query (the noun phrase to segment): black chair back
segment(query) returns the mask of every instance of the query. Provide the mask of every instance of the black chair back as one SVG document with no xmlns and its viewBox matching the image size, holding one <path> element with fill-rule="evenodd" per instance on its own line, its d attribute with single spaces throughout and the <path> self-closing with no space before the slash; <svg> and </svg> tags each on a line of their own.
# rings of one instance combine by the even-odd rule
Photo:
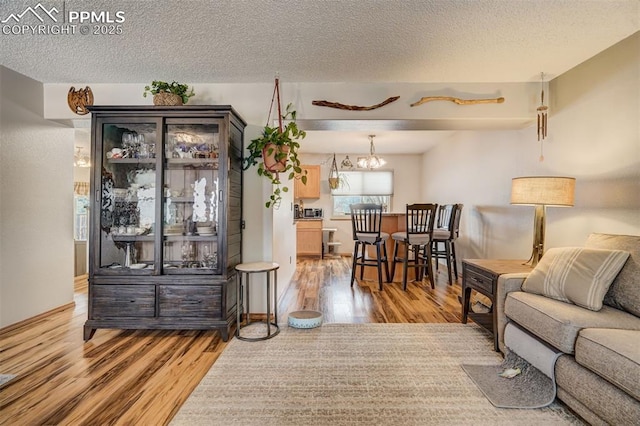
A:
<svg viewBox="0 0 640 426">
<path fill-rule="evenodd" d="M 359 203 L 350 205 L 351 216 L 353 235 L 353 240 L 364 240 L 373 243 L 380 240 L 382 213 L 383 210 L 382 205 L 376 204 Z"/>
<path fill-rule="evenodd" d="M 456 204 L 445 204 L 440 206 L 438 210 L 438 214 L 436 228 L 439 229 L 445 229 L 451 231 L 453 228 L 455 218 L 455 214 Z"/>
<path fill-rule="evenodd" d="M 463 204 L 455 204 L 455 212 L 452 226 L 451 231 L 451 237 L 452 239 L 456 239 L 459 235 L 459 228 L 462 210 L 463 208 Z"/>
<path fill-rule="evenodd" d="M 429 243 L 432 238 L 438 204 L 424 203 L 420 204 L 406 204 L 406 230 L 408 243 L 412 245 L 423 245 Z"/>
</svg>

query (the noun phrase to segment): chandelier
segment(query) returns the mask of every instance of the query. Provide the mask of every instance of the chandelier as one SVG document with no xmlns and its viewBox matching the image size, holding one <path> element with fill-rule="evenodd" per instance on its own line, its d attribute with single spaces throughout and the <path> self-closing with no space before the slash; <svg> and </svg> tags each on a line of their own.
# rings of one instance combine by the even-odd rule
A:
<svg viewBox="0 0 640 426">
<path fill-rule="evenodd" d="M 373 141 L 374 135 L 369 135 L 370 145 L 370 152 L 369 156 L 365 157 L 358 157 L 357 163 L 358 167 L 363 168 L 373 169 L 378 168 L 386 164 L 385 160 L 375 154 L 375 149 Z"/>
<path fill-rule="evenodd" d="M 82 152 L 83 148 L 78 146 L 76 148 L 76 152 L 74 155 L 74 166 L 83 168 L 90 167 L 90 163 L 89 156 L 85 154 Z"/>
</svg>

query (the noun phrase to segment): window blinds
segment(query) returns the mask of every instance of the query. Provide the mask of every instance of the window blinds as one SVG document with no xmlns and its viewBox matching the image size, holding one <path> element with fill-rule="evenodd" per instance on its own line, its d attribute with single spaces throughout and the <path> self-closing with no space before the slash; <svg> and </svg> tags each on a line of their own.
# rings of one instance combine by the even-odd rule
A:
<svg viewBox="0 0 640 426">
<path fill-rule="evenodd" d="M 338 188 L 331 191 L 332 195 L 344 195 L 348 196 L 359 195 L 393 195 L 393 170 L 368 170 L 366 171 L 340 171 L 340 178 L 345 180 Z"/>
</svg>

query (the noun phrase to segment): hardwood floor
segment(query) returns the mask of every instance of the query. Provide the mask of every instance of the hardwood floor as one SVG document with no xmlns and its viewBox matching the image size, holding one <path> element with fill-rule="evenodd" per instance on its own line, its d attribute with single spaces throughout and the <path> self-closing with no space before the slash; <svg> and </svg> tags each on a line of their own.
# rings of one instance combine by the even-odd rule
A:
<svg viewBox="0 0 640 426">
<path fill-rule="evenodd" d="M 0 425 L 114 425 L 118 424 L 157 425 L 167 424 L 226 346 L 217 333 L 210 331 L 146 331 L 98 330 L 89 343 L 82 340 L 83 326 L 87 313 L 86 288 L 79 287 L 75 297 L 75 306 L 4 330 L 0 334 L 0 374 L 14 374 L 18 376 L 0 389 Z M 361 323 L 413 322 L 460 322 L 461 309 L 458 299 L 461 291 L 459 282 L 450 287 L 447 283 L 446 268 L 441 268 L 436 277 L 436 290 L 431 290 L 429 283 L 409 283 L 407 293 L 401 289 L 401 270 L 396 272 L 395 280 L 380 293 L 376 280 L 361 281 L 350 287 L 350 258 L 320 260 L 300 258 L 294 279 L 279 303 L 280 322 L 286 322 L 287 313 L 305 308 L 323 311 L 324 322 Z"/>
</svg>

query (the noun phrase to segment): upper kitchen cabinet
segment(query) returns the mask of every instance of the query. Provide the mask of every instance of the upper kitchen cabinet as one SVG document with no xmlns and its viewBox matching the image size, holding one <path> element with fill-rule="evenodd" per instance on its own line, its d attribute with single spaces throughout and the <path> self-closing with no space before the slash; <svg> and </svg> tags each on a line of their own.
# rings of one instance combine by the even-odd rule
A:
<svg viewBox="0 0 640 426">
<path fill-rule="evenodd" d="M 99 328 L 148 329 L 218 329 L 226 341 L 237 310 L 235 266 L 242 261 L 242 161 L 244 122 L 230 106 L 131 107 L 93 106 L 92 111 L 92 152 L 91 211 L 89 269 L 89 312 L 85 327 L 85 341 Z"/>
<path fill-rule="evenodd" d="M 294 199 L 316 199 L 320 198 L 320 165 L 302 165 L 301 168 L 307 171 L 307 182 L 305 186 L 300 179 L 294 179 Z"/>
</svg>

